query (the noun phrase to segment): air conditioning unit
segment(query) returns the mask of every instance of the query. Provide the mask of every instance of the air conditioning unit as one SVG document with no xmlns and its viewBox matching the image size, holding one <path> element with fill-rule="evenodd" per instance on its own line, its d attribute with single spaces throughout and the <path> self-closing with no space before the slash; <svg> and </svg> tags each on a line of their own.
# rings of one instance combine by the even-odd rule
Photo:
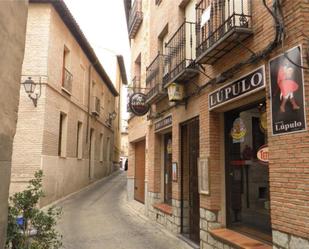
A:
<svg viewBox="0 0 309 249">
<path fill-rule="evenodd" d="M 92 106 L 92 114 L 96 116 L 99 116 L 100 114 L 101 105 L 100 104 L 100 99 L 97 97 L 93 97 Z"/>
</svg>

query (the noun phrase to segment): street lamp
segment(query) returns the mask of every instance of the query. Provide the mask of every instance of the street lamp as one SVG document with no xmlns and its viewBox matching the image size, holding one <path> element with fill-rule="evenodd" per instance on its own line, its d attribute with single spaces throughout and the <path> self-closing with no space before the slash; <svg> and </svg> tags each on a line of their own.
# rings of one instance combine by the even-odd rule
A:
<svg viewBox="0 0 309 249">
<path fill-rule="evenodd" d="M 115 119 L 117 115 L 118 114 L 114 111 L 111 113 L 109 113 L 109 119 L 114 120 L 115 120 Z"/>
<path fill-rule="evenodd" d="M 29 98 L 33 101 L 34 106 L 37 107 L 37 102 L 39 98 L 41 95 L 41 82 L 39 83 L 35 83 L 32 79 L 32 77 L 28 77 L 22 84 L 24 85 L 25 92 L 27 93 Z M 35 89 L 37 84 L 39 84 L 40 88 L 39 89 L 39 93 L 35 93 L 35 96 L 33 96 Z"/>
<path fill-rule="evenodd" d="M 108 114 L 108 118 L 106 119 L 106 123 L 109 125 L 111 125 L 112 121 L 115 120 L 115 119 L 117 115 L 117 114 L 114 110 L 113 112 Z"/>
</svg>

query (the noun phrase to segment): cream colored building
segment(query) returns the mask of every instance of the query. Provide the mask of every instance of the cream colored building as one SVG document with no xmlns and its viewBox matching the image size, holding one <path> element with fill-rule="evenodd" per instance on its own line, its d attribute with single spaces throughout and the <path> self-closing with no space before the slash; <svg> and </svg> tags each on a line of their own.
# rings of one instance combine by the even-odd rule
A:
<svg viewBox="0 0 309 249">
<path fill-rule="evenodd" d="M 24 0 L 25 1 L 0 1 L 0 52 L 1 56 L 0 61 L 0 66 L 1 70 L 0 81 L 1 90 L 0 97 L 0 153 L 0 181 L 1 185 L 0 190 L 0 248 L 4 248 L 7 222 L 7 212 L 11 165 L 13 140 L 16 129 L 17 114 L 19 97 L 19 81 L 24 53 L 26 26 L 27 17 L 28 1 Z"/>
<path fill-rule="evenodd" d="M 116 77 L 115 82 L 116 82 L 115 86 L 119 94 L 119 95 L 115 100 L 115 109 L 119 111 L 118 112 L 114 121 L 115 134 L 114 153 L 114 165 L 116 168 L 122 166 L 120 165 L 122 154 L 122 112 L 123 114 L 122 107 L 122 100 L 123 102 L 122 93 L 121 95 L 123 86 L 128 84 L 124 60 L 123 56 L 117 54 L 116 59 L 117 63 L 116 64 Z"/>
<path fill-rule="evenodd" d="M 18 114 L 17 132 L 14 142 L 11 193 L 23 189 L 28 180 L 32 178 L 35 171 L 42 169 L 45 176 L 43 184 L 46 195 L 41 202 L 43 206 L 80 189 L 92 182 L 110 174 L 114 171 L 113 162 L 119 161 L 119 157 L 116 152 L 119 127 L 118 123 L 119 113 L 118 94 L 117 90 L 122 83 L 121 79 L 116 80 L 116 89 L 106 73 L 90 45 L 63 1 L 30 0 L 27 29 L 25 56 L 22 69 L 21 83 L 30 80 L 37 83 L 33 97 L 38 94 L 37 107 L 30 99 L 22 85 L 20 89 L 20 108 Z"/>
</svg>

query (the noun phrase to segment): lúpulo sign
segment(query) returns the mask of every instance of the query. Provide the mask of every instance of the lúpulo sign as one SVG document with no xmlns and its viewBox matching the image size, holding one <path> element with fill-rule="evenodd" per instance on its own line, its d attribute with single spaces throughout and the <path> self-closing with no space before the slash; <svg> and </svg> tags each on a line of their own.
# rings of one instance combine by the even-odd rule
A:
<svg viewBox="0 0 309 249">
<path fill-rule="evenodd" d="M 130 97 L 129 102 L 129 106 L 131 110 L 134 114 L 138 116 L 142 116 L 146 114 L 149 110 L 150 107 L 149 106 L 146 102 L 146 95 L 145 95 L 141 93 L 135 93 Z"/>
<path fill-rule="evenodd" d="M 264 65 L 254 71 L 239 79 L 218 89 L 214 91 L 209 94 L 209 110 L 227 103 L 234 100 L 252 93 L 261 89 L 265 87 L 265 70 Z"/>
<path fill-rule="evenodd" d="M 301 52 L 301 47 L 299 45 L 283 54 L 270 60 L 269 65 L 270 71 L 271 111 L 272 131 L 273 135 L 278 135 L 302 131 L 306 130 L 306 119 L 305 110 L 306 110 L 304 98 L 304 84 L 302 68 L 296 65 L 302 65 Z"/>
</svg>

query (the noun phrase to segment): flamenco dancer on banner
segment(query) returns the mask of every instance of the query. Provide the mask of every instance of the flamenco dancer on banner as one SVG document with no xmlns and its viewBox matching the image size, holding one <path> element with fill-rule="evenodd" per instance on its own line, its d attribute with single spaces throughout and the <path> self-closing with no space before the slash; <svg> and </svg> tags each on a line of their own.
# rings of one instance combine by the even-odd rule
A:
<svg viewBox="0 0 309 249">
<path fill-rule="evenodd" d="M 296 92 L 297 91 L 299 87 L 295 80 L 293 80 L 293 77 L 295 69 L 286 61 L 285 61 L 284 65 L 280 66 L 278 72 L 277 82 L 278 86 L 279 87 L 281 92 L 280 95 L 281 104 L 280 105 L 280 112 L 284 113 L 286 111 L 285 107 L 287 102 L 289 100 L 292 106 L 293 110 L 297 110 L 300 109 L 300 108 L 296 102 L 294 96 L 294 92 Z"/>
</svg>

